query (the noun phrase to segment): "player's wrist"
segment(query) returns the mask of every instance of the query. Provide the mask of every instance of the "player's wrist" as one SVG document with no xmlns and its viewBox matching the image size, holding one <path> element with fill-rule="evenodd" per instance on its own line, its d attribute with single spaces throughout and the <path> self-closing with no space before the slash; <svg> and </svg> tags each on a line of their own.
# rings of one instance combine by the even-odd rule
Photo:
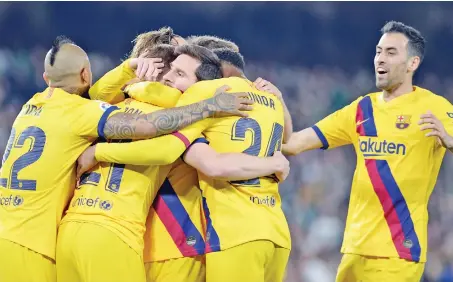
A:
<svg viewBox="0 0 453 282">
<path fill-rule="evenodd" d="M 446 138 L 444 138 L 444 142 L 446 149 L 451 150 L 449 151 L 453 151 L 453 137 L 447 134 Z"/>
<path fill-rule="evenodd" d="M 94 159 L 99 162 L 100 160 L 101 162 L 102 156 L 102 146 L 103 144 L 101 143 L 97 143 L 99 144 L 96 144 L 92 146 L 94 151 Z"/>
</svg>

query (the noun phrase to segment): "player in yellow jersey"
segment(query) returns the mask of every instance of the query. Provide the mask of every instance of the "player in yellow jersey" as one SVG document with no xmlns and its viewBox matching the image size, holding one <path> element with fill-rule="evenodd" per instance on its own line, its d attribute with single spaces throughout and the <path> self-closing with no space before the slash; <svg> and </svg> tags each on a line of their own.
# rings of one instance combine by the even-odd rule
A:
<svg viewBox="0 0 453 282">
<path fill-rule="evenodd" d="M 284 148 L 284 153 L 295 154 L 317 148 L 328 149 L 350 144 L 354 146 L 357 156 L 357 165 L 353 180 L 349 208 L 342 249 L 343 257 L 337 273 L 337 281 L 420 281 L 426 260 L 427 246 L 428 201 L 436 182 L 437 177 L 446 149 L 434 138 L 426 135 L 416 123 L 422 114 L 422 123 L 428 123 L 426 129 L 433 127 L 433 116 L 424 116 L 429 110 L 441 119 L 449 134 L 453 134 L 453 106 L 445 99 L 425 89 L 413 85 L 412 79 L 424 56 L 425 41 L 420 32 L 402 23 L 391 21 L 382 28 L 382 36 L 377 46 L 374 61 L 376 77 L 376 86 L 383 91 L 360 97 L 349 105 L 325 118 L 312 127 L 293 134 L 288 143 Z M 446 135 L 440 137 L 447 141 Z"/>
<path fill-rule="evenodd" d="M 151 208 L 147 223 L 147 232 L 145 236 L 145 248 L 144 257 L 146 264 L 148 281 L 159 281 L 167 279 L 173 281 L 198 281 L 204 278 L 204 268 L 202 256 L 205 252 L 204 247 L 202 251 L 200 245 L 204 243 L 204 238 L 199 238 L 206 232 L 196 232 L 192 237 L 190 233 L 201 229 L 202 221 L 200 216 L 201 198 L 201 193 L 198 186 L 198 179 L 193 168 L 178 160 L 169 173 L 163 187 L 153 204 L 157 209 Z M 210 48 L 219 47 L 238 49 L 236 44 L 216 37 L 208 36 L 192 36 L 189 41 L 194 40 L 196 44 Z M 216 166 L 217 162 L 209 163 L 209 151 L 202 151 L 198 154 L 204 156 L 201 163 L 204 167 L 203 173 L 214 178 L 224 175 L 228 172 L 228 168 Z M 139 46 L 135 45 L 132 54 L 137 57 L 146 49 L 143 45 Z M 171 203 L 163 213 L 161 197 Z M 173 189 L 174 193 L 169 193 L 167 189 Z M 242 168 L 236 164 L 235 168 L 241 170 Z M 224 164 L 225 160 L 216 159 Z M 186 244 L 195 243 L 193 247 Z M 285 130 L 293 127 L 288 125 Z M 165 170 L 162 177 L 166 175 Z M 205 139 L 199 138 L 198 141 Z M 117 79 L 126 79 L 117 77 Z M 209 147 L 204 149 L 209 150 Z"/>
<path fill-rule="evenodd" d="M 164 65 L 160 58 L 153 58 L 146 52 L 151 48 L 159 44 L 169 44 L 175 46 L 184 45 L 185 41 L 181 36 L 174 34 L 173 29 L 169 27 L 163 27 L 158 30 L 147 32 L 140 34 L 132 41 L 134 45 L 128 59 L 117 67 L 107 73 L 92 86 L 89 91 L 89 97 L 93 100 L 100 100 L 109 103 L 115 104 L 124 100 L 125 96 L 122 90 L 123 86 L 128 82 L 136 78 L 140 80 L 156 81 L 157 77 L 161 72 Z"/>
<path fill-rule="evenodd" d="M 148 211 L 159 187 L 165 182 L 154 205 L 157 214 L 172 236 L 171 228 L 181 228 L 186 234 L 184 242 L 179 244 L 186 249 L 180 251 L 184 253 L 192 251 L 203 252 L 205 246 L 201 226 L 197 229 L 191 221 L 179 217 L 180 213 L 185 211 L 184 202 L 172 197 L 174 193 L 199 193 L 199 189 L 191 190 L 185 189 L 194 187 L 198 182 L 189 182 L 191 171 L 184 168 L 185 164 L 177 163 L 173 169 L 171 166 L 162 168 L 155 166 L 150 167 L 101 164 L 97 169 L 81 178 L 82 185 L 76 191 L 60 229 L 57 254 L 57 263 L 58 279 L 64 281 L 98 281 L 102 279 L 110 281 L 145 281 L 142 257 L 144 228 Z M 278 172 L 276 168 L 285 166 L 279 164 L 287 162 L 283 157 L 273 157 L 266 160 L 242 154 L 230 154 L 218 156 L 215 152 L 210 155 L 204 155 L 205 159 L 223 160 L 223 164 L 217 162 L 211 167 L 198 167 L 203 173 L 210 174 L 214 168 L 230 163 L 241 163 L 241 166 L 228 168 L 221 176 L 235 180 L 266 175 Z M 205 50 L 202 60 L 194 67 L 199 75 L 206 78 L 215 75 L 220 75 L 220 63 L 217 72 L 212 64 L 216 57 L 209 58 L 209 50 Z M 156 97 L 177 97 L 171 93 L 180 91 L 166 86 L 152 83 L 148 96 L 156 102 Z M 136 112 L 152 106 L 128 99 L 125 103 L 127 112 Z M 174 281 L 204 281 L 203 273 L 196 271 L 192 268 L 182 280 L 170 279 Z M 105 260 L 120 262 L 112 269 L 112 263 L 106 265 Z M 155 46 L 157 51 L 161 48 L 172 51 L 170 46 Z M 201 213 L 201 194 L 198 209 L 198 217 Z M 171 168 L 169 179 L 164 180 Z M 156 53 L 154 57 L 166 57 Z M 177 220 L 174 226 L 167 225 Z M 154 281 L 162 281 L 159 277 Z M 183 269 L 179 268 L 180 276 Z M 164 93 L 158 93 L 162 89 Z"/>
<path fill-rule="evenodd" d="M 92 78 L 90 64 L 86 53 L 67 38 L 59 37 L 46 56 L 44 78 L 50 87 L 31 98 L 24 106 L 13 125 L 12 133 L 3 158 L 0 176 L 0 242 L 0 252 L 7 255 L 0 256 L 0 270 L 2 281 L 55 281 L 55 250 L 57 227 L 75 183 L 75 160 L 98 136 L 114 139 L 129 138 L 149 138 L 172 132 L 183 126 L 210 116 L 214 116 L 216 111 L 236 113 L 238 98 L 230 95 L 223 95 L 222 101 L 214 99 L 204 101 L 200 104 L 178 109 L 163 110 L 150 114 L 137 115 L 113 112 L 118 108 L 98 101 L 92 101 L 79 97 L 90 87 Z M 170 118 L 174 124 L 162 123 L 162 118 Z"/>
<path fill-rule="evenodd" d="M 207 222 L 206 271 L 208 281 L 282 281 L 290 250 L 290 236 L 286 220 L 282 211 L 277 181 L 274 177 L 257 178 L 244 181 L 236 181 L 214 180 L 199 173 L 200 186 L 203 191 L 204 212 Z M 203 94 L 209 97 L 218 86 L 227 85 L 234 91 L 247 91 L 256 103 L 250 117 L 245 119 L 225 118 L 214 120 L 205 120 L 182 130 L 177 133 L 189 144 L 203 133 L 210 144 L 217 152 L 242 152 L 257 156 L 270 156 L 280 148 L 283 136 L 284 118 L 282 103 L 271 94 L 257 90 L 250 81 L 241 77 L 233 77 L 209 81 L 198 82 L 187 89 L 190 84 L 188 77 L 192 76 L 190 65 L 197 56 L 196 52 L 184 52 L 173 62 L 171 70 L 164 77 L 166 84 L 185 91 L 177 105 L 183 105 L 203 98 Z M 128 164 L 164 164 L 174 162 L 185 149 L 180 140 L 174 136 L 165 136 L 152 140 L 138 141 L 133 144 L 96 144 L 95 149 L 95 158 L 100 161 L 122 162 Z M 226 62 L 223 66 L 228 73 L 242 75 L 242 70 Z M 146 148 L 163 148 L 153 154 L 143 154 Z M 188 46 L 183 46 L 176 49 L 193 48 Z M 239 55 L 230 50 L 230 56 Z M 188 152 L 194 150 L 198 147 L 192 146 Z"/>
</svg>

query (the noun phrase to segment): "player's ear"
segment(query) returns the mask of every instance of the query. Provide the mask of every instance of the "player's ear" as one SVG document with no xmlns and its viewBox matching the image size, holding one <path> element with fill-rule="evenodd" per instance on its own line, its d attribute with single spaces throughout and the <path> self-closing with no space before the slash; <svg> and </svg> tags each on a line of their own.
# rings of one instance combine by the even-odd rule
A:
<svg viewBox="0 0 453 282">
<path fill-rule="evenodd" d="M 46 84 L 49 86 L 49 80 L 47 76 L 46 72 L 43 73 L 43 78 Z"/>
<path fill-rule="evenodd" d="M 90 75 L 87 68 L 83 68 L 81 71 L 81 77 L 83 84 L 88 84 L 92 83 L 90 81 Z"/>
<path fill-rule="evenodd" d="M 410 58 L 408 62 L 408 71 L 411 72 L 415 72 L 418 68 L 420 64 L 420 57 L 416 56 L 414 56 Z"/>
</svg>

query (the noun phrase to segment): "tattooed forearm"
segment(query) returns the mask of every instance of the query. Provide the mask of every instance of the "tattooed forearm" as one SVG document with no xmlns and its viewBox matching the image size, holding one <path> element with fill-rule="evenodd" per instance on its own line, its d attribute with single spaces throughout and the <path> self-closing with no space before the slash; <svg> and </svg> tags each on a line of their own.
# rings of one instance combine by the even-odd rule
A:
<svg viewBox="0 0 453 282">
<path fill-rule="evenodd" d="M 151 138 L 171 133 L 181 129 L 205 118 L 217 116 L 219 114 L 233 114 L 238 112 L 238 107 L 239 103 L 235 103 L 237 98 L 234 94 L 220 93 L 212 98 L 193 104 L 186 106 L 169 109 L 160 110 L 152 113 L 139 115 L 134 115 L 123 113 L 119 113 L 112 116 L 108 119 L 104 128 L 104 134 L 107 139 L 136 139 Z"/>
</svg>

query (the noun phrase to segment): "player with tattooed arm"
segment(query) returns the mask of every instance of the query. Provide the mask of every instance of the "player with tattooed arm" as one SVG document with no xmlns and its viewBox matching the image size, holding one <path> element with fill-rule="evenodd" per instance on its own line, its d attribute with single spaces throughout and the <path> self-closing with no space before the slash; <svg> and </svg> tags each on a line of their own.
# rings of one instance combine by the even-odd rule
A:
<svg viewBox="0 0 453 282">
<path fill-rule="evenodd" d="M 281 209 L 280 197 L 278 193 L 278 180 L 274 177 L 253 178 L 245 181 L 232 181 L 213 179 L 200 173 L 199 178 L 200 186 L 203 192 L 203 206 L 207 221 L 206 256 L 206 272 L 208 281 L 282 281 L 290 250 L 290 236 L 285 217 Z M 203 133 L 210 146 L 220 153 L 240 152 L 261 157 L 272 156 L 275 151 L 280 149 L 284 128 L 284 113 L 282 103 L 270 93 L 259 91 L 252 83 L 243 77 L 243 60 L 240 54 L 231 50 L 223 50 L 222 72 L 235 76 L 227 78 L 193 83 L 190 78 L 196 74 L 191 66 L 197 56 L 194 46 L 187 45 L 176 48 L 180 54 L 172 64 L 171 70 L 164 76 L 165 84 L 185 91 L 177 105 L 184 105 L 213 95 L 217 86 L 228 85 L 234 90 L 248 92 L 250 98 L 256 102 L 249 118 L 224 118 L 216 120 L 205 120 L 179 131 L 177 136 L 169 135 L 150 140 L 139 141 L 128 144 L 99 144 L 89 149 L 97 160 L 131 164 L 168 164 L 174 162 L 186 149 L 189 145 Z M 191 146 L 184 156 L 185 161 L 194 166 L 203 161 L 199 153 L 204 151 L 202 142 Z M 162 148 L 150 154 L 143 153 L 150 148 Z M 133 97 L 134 84 L 129 89 L 129 95 Z M 192 154 L 199 156 L 193 160 L 186 158 Z M 205 95 L 199 95 L 200 90 Z"/>
<path fill-rule="evenodd" d="M 55 251 L 57 227 L 75 184 L 75 163 L 78 156 L 98 137 L 105 137 L 111 139 L 131 139 L 150 138 L 170 133 L 202 119 L 226 113 L 235 115 L 239 114 L 239 109 L 246 109 L 247 105 L 241 103 L 246 100 L 240 96 L 222 93 L 215 97 L 186 107 L 167 109 L 147 114 L 137 115 L 117 112 L 117 107 L 97 101 L 92 101 L 79 97 L 90 88 L 92 77 L 90 64 L 86 52 L 66 38 L 59 36 L 46 56 L 44 64 L 45 69 L 44 78 L 49 86 L 46 90 L 33 96 L 23 107 L 14 123 L 6 150 L 3 157 L 0 178 L 0 238 L 0 250 L 4 255 L 0 256 L 0 271 L 3 281 L 55 281 Z M 163 119 L 173 120 L 170 127 L 167 122 L 162 123 Z"/>
</svg>

